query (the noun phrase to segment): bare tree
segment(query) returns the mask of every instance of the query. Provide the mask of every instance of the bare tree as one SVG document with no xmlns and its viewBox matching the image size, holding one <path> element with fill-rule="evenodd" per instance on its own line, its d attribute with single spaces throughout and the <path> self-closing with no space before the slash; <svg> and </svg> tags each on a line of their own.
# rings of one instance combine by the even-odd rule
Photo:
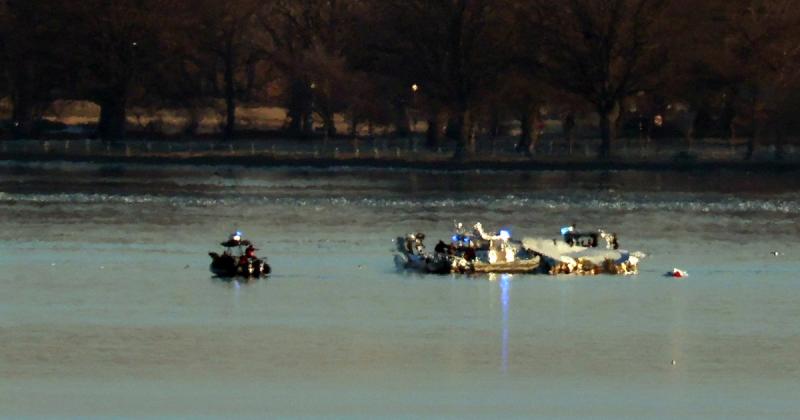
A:
<svg viewBox="0 0 800 420">
<path fill-rule="evenodd" d="M 188 28 L 197 45 L 193 61 L 193 68 L 208 79 L 211 92 L 225 101 L 225 122 L 223 128 L 223 135 L 225 139 L 233 138 L 236 127 L 236 115 L 237 101 L 248 96 L 254 89 L 261 88 L 269 76 L 261 65 L 268 58 L 265 35 L 260 24 L 260 16 L 270 11 L 273 3 L 256 0 L 238 0 L 230 1 L 203 0 L 192 3 L 196 26 Z"/>
<path fill-rule="evenodd" d="M 662 26 L 658 24 L 665 9 L 666 0 L 533 0 L 522 4 L 519 16 L 523 18 L 523 26 L 529 29 L 530 36 L 539 41 L 528 57 L 532 71 L 557 88 L 578 95 L 593 105 L 599 117 L 601 141 L 599 157 L 605 159 L 610 157 L 614 123 L 618 115 L 621 101 L 626 97 L 639 91 L 652 89 L 658 86 L 665 58 L 664 37 L 661 32 Z"/>
<path fill-rule="evenodd" d="M 7 92 L 12 104 L 12 123 L 14 136 L 27 137 L 33 133 L 33 126 L 36 118 L 55 96 L 66 94 L 61 87 L 69 84 L 68 74 L 61 65 L 64 61 L 63 49 L 58 48 L 60 33 L 65 23 L 60 21 L 54 2 L 50 0 L 35 2 L 19 0 L 8 0 L 0 4 L 0 59 L 6 83 Z"/>
<path fill-rule="evenodd" d="M 451 115 L 456 125 L 457 141 L 456 158 L 463 158 L 475 152 L 474 112 L 482 94 L 495 86 L 499 75 L 509 64 L 507 41 L 511 30 L 506 13 L 510 10 L 505 1 L 475 0 L 436 0 L 432 1 L 414 0 L 375 1 L 372 24 L 364 28 L 369 31 L 366 46 L 371 55 L 369 62 L 375 72 L 390 75 L 397 80 L 399 86 L 410 87 L 413 83 L 420 86 L 418 95 L 425 96 L 431 105 L 429 125 L 438 126 L 442 110 Z"/>
<path fill-rule="evenodd" d="M 144 96 L 145 79 L 158 76 L 155 64 L 162 61 L 162 37 L 166 19 L 175 7 L 174 1 L 149 0 L 109 2 L 98 0 L 86 0 L 79 2 L 61 2 L 54 5 L 61 22 L 68 22 L 60 36 L 57 47 L 65 50 L 65 62 L 61 64 L 65 71 L 74 72 L 75 85 L 70 89 L 72 97 L 89 99 L 100 105 L 101 113 L 98 125 L 98 135 L 105 139 L 118 139 L 125 135 L 126 111 L 131 99 Z"/>
<path fill-rule="evenodd" d="M 350 93 L 355 79 L 364 79 L 349 67 L 346 54 L 352 43 L 353 30 L 358 13 L 362 13 L 362 3 L 356 0 L 279 0 L 271 14 L 262 18 L 263 26 L 270 35 L 273 48 L 271 58 L 285 76 L 285 96 L 290 122 L 290 131 L 309 134 L 312 129 L 314 111 L 321 117 L 326 135 L 336 135 L 334 115 L 346 109 L 349 101 L 355 100 Z"/>
<path fill-rule="evenodd" d="M 720 49 L 724 55 L 715 63 L 719 72 L 732 80 L 739 111 L 737 120 L 750 125 L 745 158 L 749 159 L 753 156 L 759 134 L 771 124 L 777 137 L 781 138 L 786 115 L 781 112 L 800 80 L 800 12 L 795 1 L 787 0 L 739 0 L 724 3 L 725 21 L 723 36 L 724 43 Z"/>
</svg>

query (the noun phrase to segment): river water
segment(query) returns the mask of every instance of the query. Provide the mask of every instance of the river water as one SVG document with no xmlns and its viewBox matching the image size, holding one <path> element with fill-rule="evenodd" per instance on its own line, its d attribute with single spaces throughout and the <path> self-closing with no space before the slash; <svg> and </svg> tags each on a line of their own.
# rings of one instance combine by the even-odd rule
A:
<svg viewBox="0 0 800 420">
<path fill-rule="evenodd" d="M 800 227 L 800 178 L 794 173 L 779 174 L 652 172 L 475 172 L 445 173 L 397 170 L 216 167 L 2 163 L 0 175 L 0 416 L 245 417 L 684 417 L 711 418 L 796 417 L 800 411 Z M 556 236 L 563 223 L 618 232 L 623 247 L 648 253 L 639 275 L 630 277 L 472 276 L 427 276 L 395 271 L 392 237 L 421 230 L 431 239 L 448 238 L 453 219 L 490 228 L 507 227 L 517 239 L 529 235 Z M 221 281 L 210 276 L 207 255 L 236 228 L 255 241 L 274 269 L 270 278 L 247 283 Z M 690 277 L 679 280 L 662 276 L 675 266 L 689 271 Z"/>
</svg>

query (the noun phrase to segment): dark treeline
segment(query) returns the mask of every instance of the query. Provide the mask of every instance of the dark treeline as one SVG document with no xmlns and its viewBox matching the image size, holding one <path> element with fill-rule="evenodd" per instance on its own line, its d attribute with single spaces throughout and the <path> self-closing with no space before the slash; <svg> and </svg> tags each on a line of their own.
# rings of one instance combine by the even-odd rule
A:
<svg viewBox="0 0 800 420">
<path fill-rule="evenodd" d="M 520 122 L 518 150 L 522 153 L 534 153 L 544 117 L 561 119 L 565 138 L 571 141 L 576 115 L 595 115 L 600 139 L 599 158 L 611 157 L 615 138 L 632 125 L 640 132 L 671 130 L 687 140 L 710 138 L 746 138 L 748 159 L 759 141 L 775 144 L 777 152 L 798 130 L 794 113 L 800 108 L 800 7 L 792 0 L 412 0 L 6 0 L 0 2 L 0 64 L 3 76 L 0 95 L 9 99 L 12 106 L 10 128 L 17 137 L 30 136 L 43 112 L 56 100 L 88 100 L 101 107 L 97 136 L 108 140 L 124 137 L 127 114 L 131 108 L 183 110 L 189 116 L 185 133 L 197 130 L 200 109 L 219 106 L 225 116 L 221 133 L 228 139 L 236 135 L 236 106 L 270 104 L 287 109 L 286 134 L 310 135 L 315 115 L 327 135 L 338 135 L 333 115 L 344 115 L 354 136 L 358 126 L 391 126 L 398 135 L 408 134 L 415 122 L 427 122 L 426 145 L 436 149 L 446 135 L 456 140 L 457 157 L 473 154 L 477 135 L 498 135 L 509 120 Z"/>
</svg>

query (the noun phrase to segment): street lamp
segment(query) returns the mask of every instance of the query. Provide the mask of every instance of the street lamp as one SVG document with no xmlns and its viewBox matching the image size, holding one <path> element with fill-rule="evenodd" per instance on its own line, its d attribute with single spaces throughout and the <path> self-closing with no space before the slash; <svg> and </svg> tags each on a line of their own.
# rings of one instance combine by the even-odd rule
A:
<svg viewBox="0 0 800 420">
<path fill-rule="evenodd" d="M 413 142 L 415 132 L 416 134 L 417 124 L 417 115 L 418 111 L 417 106 L 417 91 L 419 90 L 419 86 L 416 82 L 411 85 L 412 95 L 412 104 L 413 108 L 412 113 L 412 126 L 411 130 L 412 148 L 414 144 Z"/>
</svg>

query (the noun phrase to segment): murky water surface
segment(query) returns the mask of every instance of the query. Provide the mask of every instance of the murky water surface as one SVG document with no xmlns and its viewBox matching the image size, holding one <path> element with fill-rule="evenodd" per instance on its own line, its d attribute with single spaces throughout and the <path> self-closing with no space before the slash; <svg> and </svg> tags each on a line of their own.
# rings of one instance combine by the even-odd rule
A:
<svg viewBox="0 0 800 420">
<path fill-rule="evenodd" d="M 0 172 L 0 416 L 315 417 L 676 417 L 716 418 L 795 417 L 800 411 L 800 226 L 800 178 L 797 174 L 695 173 L 442 173 L 393 170 L 328 170 L 49 164 L 5 165 Z M 447 237 L 453 220 L 512 228 L 513 236 L 556 235 L 561 224 L 575 222 L 581 227 L 602 227 L 618 232 L 624 247 L 649 253 L 636 277 L 424 276 L 394 271 L 392 237 L 411 231 L 425 231 L 429 238 Z M 209 276 L 207 252 L 237 227 L 256 242 L 275 270 L 271 278 L 246 284 L 222 282 Z M 674 266 L 690 271 L 690 278 L 676 281 L 662 276 Z"/>
</svg>

